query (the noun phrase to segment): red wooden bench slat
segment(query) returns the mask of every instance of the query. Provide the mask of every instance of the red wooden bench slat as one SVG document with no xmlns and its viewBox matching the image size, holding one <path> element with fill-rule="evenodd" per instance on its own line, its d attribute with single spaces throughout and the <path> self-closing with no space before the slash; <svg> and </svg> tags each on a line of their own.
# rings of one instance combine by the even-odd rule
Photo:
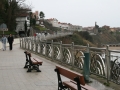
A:
<svg viewBox="0 0 120 90">
<path fill-rule="evenodd" d="M 31 58 L 32 63 L 34 64 L 38 64 L 39 63 L 35 60 L 33 59 L 35 58 Z"/>
<path fill-rule="evenodd" d="M 73 90 L 77 90 L 77 85 L 76 85 L 73 83 L 69 81 L 63 81 L 63 84 Z"/>
<path fill-rule="evenodd" d="M 86 84 L 85 85 L 84 76 L 83 75 L 74 71 L 72 71 L 68 69 L 61 66 L 58 66 L 57 64 L 56 69 L 58 69 L 59 73 L 60 74 L 70 79 L 70 81 L 64 81 L 61 83 L 72 90 L 78 90 L 77 83 L 78 82 L 74 81 L 75 76 L 76 77 L 79 77 L 80 85 L 82 90 L 96 90 L 96 89 Z"/>
<path fill-rule="evenodd" d="M 43 63 L 40 59 L 33 57 L 34 60 L 38 62 L 38 64 L 42 64 Z"/>
<path fill-rule="evenodd" d="M 56 66 L 56 67 L 59 71 L 60 74 L 72 80 L 74 80 L 74 78 L 78 76 L 79 78 L 80 76 L 79 82 L 80 80 L 80 84 L 85 85 L 84 76 L 83 75 L 76 72 L 71 71 L 67 69 L 60 66 Z"/>
<path fill-rule="evenodd" d="M 86 84 L 85 85 L 81 85 L 82 88 L 86 90 L 96 90 L 96 89 Z M 74 81 L 69 81 L 75 84 L 78 84 Z"/>
</svg>

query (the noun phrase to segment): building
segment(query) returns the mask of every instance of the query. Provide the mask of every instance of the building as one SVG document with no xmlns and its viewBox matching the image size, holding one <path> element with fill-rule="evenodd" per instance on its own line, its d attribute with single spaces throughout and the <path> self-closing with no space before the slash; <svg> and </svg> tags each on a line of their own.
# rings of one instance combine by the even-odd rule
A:
<svg viewBox="0 0 120 90">
<path fill-rule="evenodd" d="M 36 11 L 32 13 L 32 18 L 36 18 L 37 21 L 39 18 L 39 13 L 40 12 Z"/>
<path fill-rule="evenodd" d="M 25 34 L 25 25 L 24 27 L 25 24 L 25 20 L 27 24 L 27 32 L 30 28 L 30 20 L 29 13 L 27 12 L 21 12 L 17 18 L 16 19 L 17 26 L 16 27 L 16 32 L 20 35 L 21 34 Z M 29 11 L 29 10 L 28 9 L 28 11 Z"/>
<path fill-rule="evenodd" d="M 39 16 L 39 12 L 37 11 L 33 12 L 32 13 L 32 18 L 35 18 L 36 20 L 36 24 L 39 25 L 40 23 Z"/>
<path fill-rule="evenodd" d="M 69 25 L 67 23 L 63 23 L 59 22 L 58 25 L 62 30 L 68 30 L 69 29 Z"/>
<path fill-rule="evenodd" d="M 52 24 L 53 27 L 60 27 L 60 25 L 57 19 L 55 18 L 49 18 L 51 19 L 47 19 L 47 22 L 51 24 Z"/>
<path fill-rule="evenodd" d="M 51 19 L 47 19 L 48 23 L 52 24 L 53 27 L 57 27 L 61 29 L 61 30 L 65 30 L 76 31 L 81 31 L 82 30 L 82 26 L 77 25 L 73 25 L 69 23 L 66 23 L 60 22 L 55 18 L 49 18 Z"/>
<path fill-rule="evenodd" d="M 110 28 L 110 26 L 105 25 L 101 27 L 105 29 L 105 30 L 109 30 Z"/>
</svg>

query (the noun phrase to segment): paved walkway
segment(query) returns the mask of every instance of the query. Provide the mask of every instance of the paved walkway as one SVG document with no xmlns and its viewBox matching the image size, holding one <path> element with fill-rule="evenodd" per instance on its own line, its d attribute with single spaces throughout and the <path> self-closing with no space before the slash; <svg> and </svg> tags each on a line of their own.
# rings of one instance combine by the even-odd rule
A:
<svg viewBox="0 0 120 90">
<path fill-rule="evenodd" d="M 33 56 L 34 56 L 43 60 L 43 64 L 40 68 L 42 72 L 34 72 L 34 71 L 29 73 L 25 72 L 28 70 L 23 68 L 25 63 L 25 59 L 24 50 L 20 49 L 19 44 L 16 45 L 15 44 L 12 51 L 10 51 L 9 52 L 8 47 L 6 51 L 4 51 L 0 50 L 0 90 L 57 90 L 57 75 L 55 71 L 54 73 L 54 70 L 56 63 L 50 61 L 38 56 L 33 54 Z M 90 85 L 94 87 L 98 90 L 114 90 L 107 87 L 106 87 L 102 84 L 97 81 L 92 79 L 93 82 Z M 64 80 L 66 79 L 65 77 Z"/>
</svg>

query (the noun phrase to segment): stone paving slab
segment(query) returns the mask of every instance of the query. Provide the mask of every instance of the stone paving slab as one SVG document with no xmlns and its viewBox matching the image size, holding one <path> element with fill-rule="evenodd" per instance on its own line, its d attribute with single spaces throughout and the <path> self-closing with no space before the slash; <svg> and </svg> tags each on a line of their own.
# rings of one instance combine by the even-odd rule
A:
<svg viewBox="0 0 120 90">
<path fill-rule="evenodd" d="M 19 44 L 13 46 L 13 50 L 11 51 L 9 51 L 8 47 L 7 50 L 5 51 L 0 50 L 0 90 L 57 90 L 57 75 L 55 71 L 54 73 L 55 65 L 57 65 L 57 64 L 51 61 L 45 59 L 45 58 L 38 56 L 34 54 L 31 54 L 34 56 L 42 60 L 43 60 L 43 65 L 39 67 L 42 72 L 38 72 L 34 71 L 27 73 L 27 69 L 25 69 L 23 68 L 25 64 L 25 59 L 24 50 L 20 49 Z M 113 89 L 106 87 L 102 84 L 97 81 L 92 79 L 93 83 L 90 84 L 91 86 L 96 88 L 98 90 L 113 90 Z M 67 80 L 67 78 L 63 77 L 61 77 L 65 80 Z"/>
</svg>

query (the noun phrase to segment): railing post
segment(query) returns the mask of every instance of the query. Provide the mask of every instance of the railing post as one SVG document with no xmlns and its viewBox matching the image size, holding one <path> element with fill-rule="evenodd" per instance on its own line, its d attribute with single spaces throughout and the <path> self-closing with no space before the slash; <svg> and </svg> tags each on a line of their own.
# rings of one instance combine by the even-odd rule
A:
<svg viewBox="0 0 120 90">
<path fill-rule="evenodd" d="M 71 52 L 72 64 L 73 67 L 74 65 L 74 42 L 72 42 L 71 49 L 72 49 Z"/>
<path fill-rule="evenodd" d="M 34 43 L 33 44 L 34 40 L 32 40 L 32 48 L 31 46 L 32 49 L 30 50 L 34 51 L 34 45 L 33 47 Z"/>
<path fill-rule="evenodd" d="M 25 40 L 25 45 L 24 49 L 26 49 L 26 37 Z"/>
<path fill-rule="evenodd" d="M 45 41 L 45 57 L 47 57 L 47 41 Z"/>
<path fill-rule="evenodd" d="M 21 38 L 19 39 L 20 41 L 20 49 L 21 47 Z"/>
<path fill-rule="evenodd" d="M 29 46 L 29 50 L 32 51 L 32 38 L 30 41 L 31 46 L 30 44 L 31 48 Z"/>
<path fill-rule="evenodd" d="M 62 41 L 60 41 L 60 59 L 61 63 L 63 59 L 63 55 L 62 46 Z"/>
<path fill-rule="evenodd" d="M 109 45 L 107 45 L 106 48 L 106 54 L 105 58 L 106 62 L 106 73 L 107 79 L 107 83 L 109 83 L 110 77 L 110 56 L 109 49 Z"/>
<path fill-rule="evenodd" d="M 89 45 L 88 43 L 86 50 L 86 52 L 84 52 L 84 57 L 85 55 L 84 59 L 83 72 L 84 78 L 86 82 L 90 82 L 89 78 L 90 74 L 90 54 L 89 49 Z"/>
<path fill-rule="evenodd" d="M 86 52 L 89 53 L 90 53 L 89 48 L 89 44 L 87 44 L 87 47 Z"/>
<path fill-rule="evenodd" d="M 22 40 L 22 48 L 24 48 L 23 45 L 23 37 Z"/>
<path fill-rule="evenodd" d="M 54 54 L 53 43 L 53 39 L 51 42 L 52 53 L 51 57 L 53 61 L 54 59 Z"/>
<path fill-rule="evenodd" d="M 41 54 L 41 41 L 40 40 L 38 41 L 39 47 L 39 54 Z"/>
<path fill-rule="evenodd" d="M 30 41 L 28 39 L 28 50 L 31 50 L 29 49 L 30 47 Z"/>
<path fill-rule="evenodd" d="M 36 41 L 35 44 L 35 53 L 37 53 L 38 47 L 38 41 Z"/>
</svg>

